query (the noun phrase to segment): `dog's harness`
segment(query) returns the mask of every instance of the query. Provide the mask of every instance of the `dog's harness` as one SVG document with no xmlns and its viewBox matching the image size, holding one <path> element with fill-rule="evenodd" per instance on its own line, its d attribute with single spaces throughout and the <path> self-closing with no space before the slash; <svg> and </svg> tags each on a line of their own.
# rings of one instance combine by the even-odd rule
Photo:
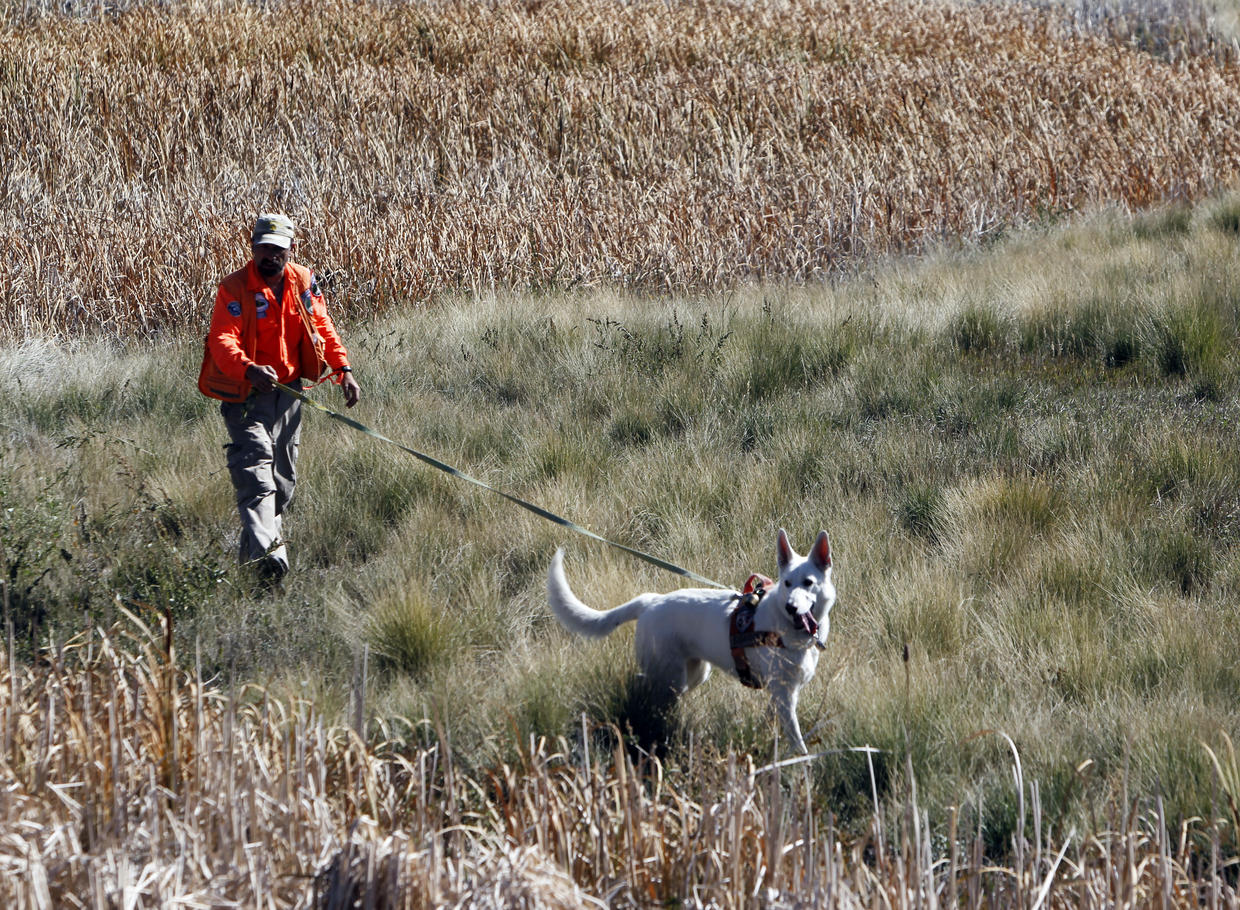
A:
<svg viewBox="0 0 1240 910">
<path fill-rule="evenodd" d="M 755 675 L 746 656 L 745 649 L 751 647 L 785 647 L 782 637 L 774 631 L 753 629 L 755 614 L 758 605 L 772 581 L 764 576 L 754 574 L 749 577 L 735 607 L 730 614 L 729 627 L 730 647 L 739 681 L 747 687 L 759 689 L 763 687 L 763 681 Z"/>
</svg>

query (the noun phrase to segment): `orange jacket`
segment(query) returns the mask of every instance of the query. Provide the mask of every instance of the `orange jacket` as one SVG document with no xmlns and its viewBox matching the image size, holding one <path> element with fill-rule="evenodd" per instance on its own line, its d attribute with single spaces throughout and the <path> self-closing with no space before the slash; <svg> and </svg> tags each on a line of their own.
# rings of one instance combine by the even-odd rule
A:
<svg viewBox="0 0 1240 910">
<path fill-rule="evenodd" d="M 282 299 L 278 302 L 252 262 L 226 277 L 219 286 L 207 336 L 198 385 L 203 394 L 226 401 L 244 401 L 251 389 L 244 372 L 252 363 L 274 367 L 278 381 L 288 384 L 302 378 L 320 380 L 325 364 L 334 370 L 348 366 L 348 353 L 338 336 L 312 272 L 291 262 L 285 269 Z"/>
</svg>

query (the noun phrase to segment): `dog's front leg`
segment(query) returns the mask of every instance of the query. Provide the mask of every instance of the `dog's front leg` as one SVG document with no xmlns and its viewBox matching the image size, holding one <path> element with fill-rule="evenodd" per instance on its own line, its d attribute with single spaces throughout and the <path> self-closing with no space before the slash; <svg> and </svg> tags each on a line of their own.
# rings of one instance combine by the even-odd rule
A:
<svg viewBox="0 0 1240 910">
<path fill-rule="evenodd" d="M 786 735 L 794 748 L 799 754 L 804 754 L 808 751 L 800 729 L 797 713 L 799 686 L 787 684 L 775 679 L 770 685 L 773 707 Z"/>
<path fill-rule="evenodd" d="M 820 650 L 825 650 L 827 640 L 830 630 L 830 617 L 828 612 L 822 617 L 817 619 L 818 627 L 814 637 L 814 644 Z"/>
</svg>

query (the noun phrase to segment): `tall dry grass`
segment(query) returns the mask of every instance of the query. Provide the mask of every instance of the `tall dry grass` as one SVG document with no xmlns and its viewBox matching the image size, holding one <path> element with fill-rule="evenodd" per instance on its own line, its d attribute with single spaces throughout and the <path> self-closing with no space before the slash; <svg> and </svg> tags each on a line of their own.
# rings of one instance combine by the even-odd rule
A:
<svg viewBox="0 0 1240 910">
<path fill-rule="evenodd" d="M 806 798 L 797 764 L 757 766 L 747 756 L 700 754 L 696 764 L 667 772 L 655 761 L 636 766 L 622 747 L 591 754 L 588 735 L 575 747 L 545 739 L 519 744 L 517 760 L 480 771 L 463 772 L 447 740 L 412 746 L 410 731 L 366 723 L 360 706 L 352 727 L 331 727 L 307 701 L 278 699 L 258 688 L 228 690 L 177 661 L 168 625 L 161 631 L 131 613 L 111 630 L 92 629 L 48 650 L 36 668 L 15 664 L 11 640 L 0 671 L 0 870 L 0 898 L 11 908 L 142 906 L 343 908 L 663 906 L 757 907 L 1151 907 L 1236 906 L 1237 894 L 1219 863 L 1221 820 L 1195 819 L 1169 830 L 1159 802 L 1148 815 L 1118 794 L 1108 828 L 1084 838 L 1071 831 L 1056 841 L 1041 824 L 1039 786 L 1022 777 L 1019 753 L 1009 739 L 1021 821 L 1007 865 L 990 865 L 979 834 L 958 828 L 953 809 L 946 838 L 935 838 L 912 783 L 897 814 L 877 813 L 867 833 L 850 839 L 835 831 L 829 807 Z M 1237 781 L 1235 755 L 1213 756 L 1225 783 Z"/>
<path fill-rule="evenodd" d="M 259 209 L 286 209 L 303 228 L 302 259 L 316 265 L 346 313 L 416 302 L 444 288 L 575 286 L 608 283 L 655 289 L 723 286 L 747 277 L 809 279 L 830 275 L 869 254 L 913 248 L 928 238 L 985 238 L 1014 223 L 1109 201 L 1136 208 L 1169 198 L 1194 198 L 1235 180 L 1240 162 L 1240 77 L 1233 57 L 1188 43 L 1174 18 L 1141 26 L 1150 42 L 1070 27 L 1062 9 L 935 2 L 623 2 L 619 0 L 410 4 L 309 0 L 264 6 L 206 0 L 124 8 L 81 5 L 77 15 L 40 14 L 39 5 L 9 1 L 0 20 L 0 333 L 7 337 L 70 333 L 155 334 L 204 322 L 214 283 L 245 256 L 240 232 Z"/>
</svg>

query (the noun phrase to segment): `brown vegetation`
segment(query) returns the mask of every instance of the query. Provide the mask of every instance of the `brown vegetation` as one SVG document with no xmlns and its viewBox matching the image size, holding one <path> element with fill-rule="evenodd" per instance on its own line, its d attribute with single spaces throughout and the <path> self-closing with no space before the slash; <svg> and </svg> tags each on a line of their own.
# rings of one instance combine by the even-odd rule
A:
<svg viewBox="0 0 1240 910">
<path fill-rule="evenodd" d="M 991 866 L 981 843 L 950 821 L 947 850 L 932 841 L 930 817 L 918 807 L 915 784 L 894 820 L 876 814 L 866 837 L 839 836 L 827 810 L 804 798 L 797 765 L 756 767 L 747 757 L 701 760 L 665 778 L 658 763 L 635 767 L 623 748 L 591 756 L 589 740 L 522 743 L 517 764 L 467 771 L 458 764 L 448 742 L 417 746 L 418 730 L 405 730 L 401 746 L 390 729 L 372 726 L 370 740 L 327 724 L 313 706 L 250 688 L 229 691 L 177 666 L 167 630 L 157 637 L 133 615 L 109 635 L 93 631 L 49 652 L 36 670 L 16 666 L 10 650 L 0 671 L 3 798 L 0 803 L 0 891 L 6 907 L 188 906 L 421 908 L 434 906 L 543 907 L 684 905 L 735 908 L 759 906 L 1194 906 L 1237 898 L 1218 868 L 1219 828 L 1187 821 L 1176 838 L 1159 813 L 1139 814 L 1122 798 L 1112 832 L 1055 843 L 1040 824 L 1037 783 L 1026 786 L 1014 751 L 1014 784 L 1021 794 L 1021 817 L 1033 837 L 1014 836 L 1009 865 Z"/>
<path fill-rule="evenodd" d="M 0 33 L 0 297 L 0 332 L 7 336 L 91 332 L 132 335 L 202 324 L 215 281 L 242 256 L 241 230 L 259 209 L 286 209 L 303 228 L 302 259 L 317 266 L 345 310 L 365 313 L 455 287 L 617 284 L 647 288 L 719 287 L 747 277 L 806 279 L 823 276 L 867 254 L 913 247 L 931 237 L 982 237 L 1004 225 L 1107 201 L 1137 208 L 1170 197 L 1193 198 L 1234 181 L 1240 167 L 1240 71 L 1219 54 L 1149 53 L 1132 44 L 1069 30 L 1061 14 L 999 4 L 805 2 L 543 2 L 388 4 L 334 0 L 255 7 L 211 2 L 137 8 L 101 17 L 27 16 L 11 9 Z"/>
</svg>

